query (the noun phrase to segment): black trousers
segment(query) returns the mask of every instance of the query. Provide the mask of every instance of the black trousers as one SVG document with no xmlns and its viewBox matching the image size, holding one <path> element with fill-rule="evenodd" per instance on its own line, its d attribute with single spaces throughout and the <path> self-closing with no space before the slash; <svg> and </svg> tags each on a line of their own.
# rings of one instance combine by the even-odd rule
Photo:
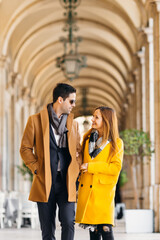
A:
<svg viewBox="0 0 160 240">
<path fill-rule="evenodd" d="M 59 209 L 58 213 L 58 217 L 61 224 L 62 229 L 61 234 L 61 240 L 73 240 L 74 238 L 74 229 L 75 209 L 75 203 L 73 202 L 68 202 L 68 195 L 66 185 L 63 181 L 60 175 L 57 175 L 56 182 L 52 187 L 51 190 L 48 202 L 47 203 L 39 202 L 37 203 L 38 207 L 39 216 L 40 224 L 42 232 L 42 239 L 45 240 L 55 240 L 56 219 L 56 208 L 58 204 Z"/>
<path fill-rule="evenodd" d="M 97 224 L 97 229 L 93 231 L 90 230 L 89 232 L 90 236 L 90 240 L 101 240 L 101 236 L 102 236 L 102 240 L 114 240 L 113 232 L 112 227 L 112 225 L 108 224 L 99 224 L 98 226 Z M 103 230 L 104 225 L 105 226 L 107 227 L 107 231 Z"/>
</svg>

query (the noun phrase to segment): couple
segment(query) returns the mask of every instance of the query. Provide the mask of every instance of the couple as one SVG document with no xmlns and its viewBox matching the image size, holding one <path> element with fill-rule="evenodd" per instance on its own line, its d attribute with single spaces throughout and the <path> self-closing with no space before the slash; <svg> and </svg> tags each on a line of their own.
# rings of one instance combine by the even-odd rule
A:
<svg viewBox="0 0 160 240">
<path fill-rule="evenodd" d="M 74 240 L 74 234 L 75 211 L 76 191 L 76 181 L 80 170 L 78 199 L 76 217 L 76 222 L 80 224 L 83 228 L 89 228 L 90 236 L 90 240 L 99 240 L 102 235 L 103 240 L 113 240 L 112 226 L 114 223 L 114 198 L 116 185 L 122 164 L 123 152 L 123 143 L 118 134 L 118 129 L 116 113 L 113 109 L 106 107 L 99 107 L 94 111 L 92 119 L 92 128 L 85 134 L 82 145 L 80 145 L 80 139 L 77 122 L 73 120 L 73 114 L 70 113 L 76 102 L 76 89 L 67 84 L 60 83 L 53 89 L 53 103 L 48 104 L 43 110 L 36 114 L 29 117 L 23 136 L 21 144 L 20 152 L 25 164 L 33 172 L 33 181 L 30 193 L 29 200 L 37 202 L 42 235 L 43 240 L 55 240 L 55 222 L 56 210 L 57 204 L 59 209 L 58 214 L 62 229 L 61 240 Z"/>
</svg>

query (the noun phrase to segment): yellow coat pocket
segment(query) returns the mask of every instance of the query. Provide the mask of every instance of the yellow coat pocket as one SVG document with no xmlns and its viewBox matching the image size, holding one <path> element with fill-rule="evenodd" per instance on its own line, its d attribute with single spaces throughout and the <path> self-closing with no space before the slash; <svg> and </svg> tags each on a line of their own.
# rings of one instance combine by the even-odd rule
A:
<svg viewBox="0 0 160 240">
<path fill-rule="evenodd" d="M 99 173 L 98 178 L 98 180 L 100 184 L 111 184 L 115 185 L 117 182 L 117 177 L 113 176 L 106 175 L 102 174 L 100 175 Z"/>
</svg>

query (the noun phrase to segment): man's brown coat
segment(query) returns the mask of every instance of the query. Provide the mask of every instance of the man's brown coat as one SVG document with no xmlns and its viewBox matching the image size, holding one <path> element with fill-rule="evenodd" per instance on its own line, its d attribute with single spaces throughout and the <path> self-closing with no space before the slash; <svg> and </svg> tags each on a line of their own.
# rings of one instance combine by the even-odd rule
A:
<svg viewBox="0 0 160 240">
<path fill-rule="evenodd" d="M 51 171 L 50 162 L 50 144 L 49 121 L 47 107 L 45 107 L 40 113 L 30 116 L 27 123 L 22 139 L 20 150 L 21 157 L 28 168 L 32 171 L 33 175 L 33 180 L 29 198 L 29 200 L 39 202 L 47 202 L 49 197 L 50 192 L 52 183 Z M 79 171 L 79 166 L 81 163 L 81 155 L 80 138 L 78 128 L 78 123 L 73 120 L 73 114 L 69 114 L 67 120 L 67 126 L 68 132 L 67 134 L 69 151 L 71 156 L 71 160 L 70 164 L 68 168 L 67 177 L 68 201 L 72 202 L 76 201 L 76 181 Z M 37 174 L 33 174 L 35 170 L 37 170 Z"/>
</svg>

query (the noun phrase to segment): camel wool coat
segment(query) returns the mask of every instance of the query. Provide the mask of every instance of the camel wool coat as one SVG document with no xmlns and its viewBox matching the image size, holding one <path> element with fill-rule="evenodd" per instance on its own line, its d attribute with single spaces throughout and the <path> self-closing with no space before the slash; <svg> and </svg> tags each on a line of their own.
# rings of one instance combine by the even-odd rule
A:
<svg viewBox="0 0 160 240">
<path fill-rule="evenodd" d="M 49 120 L 47 108 L 48 107 L 44 107 L 44 108 L 41 112 L 36 114 L 29 117 L 22 139 L 21 143 L 20 152 L 22 158 L 26 166 L 32 171 L 33 175 L 33 180 L 29 198 L 29 200 L 39 202 L 48 202 L 49 195 L 51 190 L 52 180 L 50 162 L 50 143 Z M 67 120 L 67 127 L 68 131 L 67 135 L 68 141 L 68 146 L 71 157 L 71 161 L 67 173 L 67 178 L 68 200 L 70 202 L 76 202 L 76 180 L 79 173 L 79 167 L 81 163 L 81 154 L 80 137 L 78 129 L 78 123 L 73 120 L 73 114 L 69 114 Z M 37 174 L 34 174 L 35 170 L 37 170 Z"/>
<path fill-rule="evenodd" d="M 117 148 L 114 152 L 111 145 L 111 142 L 105 146 L 105 148 L 92 160 L 89 154 L 89 139 L 86 140 L 84 151 L 84 158 L 83 162 L 88 164 L 88 171 L 84 173 L 81 173 L 79 185 L 78 199 L 76 215 L 76 223 L 93 224 L 110 224 L 114 225 L 114 205 L 115 205 L 114 201 L 116 186 L 122 165 L 123 153 L 123 142 L 119 137 L 117 140 Z"/>
</svg>

